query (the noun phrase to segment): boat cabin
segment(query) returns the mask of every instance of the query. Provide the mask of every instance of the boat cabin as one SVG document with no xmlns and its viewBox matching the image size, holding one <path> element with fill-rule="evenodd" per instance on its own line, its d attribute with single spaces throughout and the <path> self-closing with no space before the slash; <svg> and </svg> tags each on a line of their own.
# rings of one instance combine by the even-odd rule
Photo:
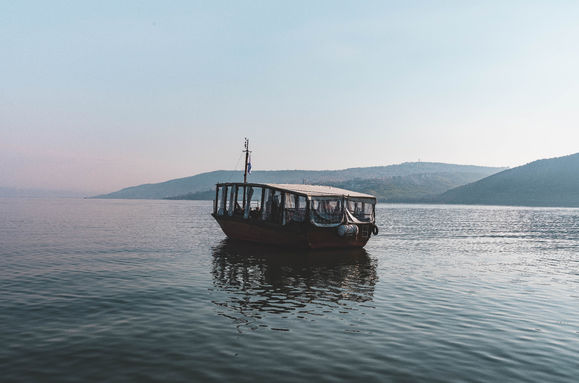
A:
<svg viewBox="0 0 579 383">
<path fill-rule="evenodd" d="M 359 247 L 364 245 L 372 233 L 376 234 L 375 217 L 375 208 L 376 200 L 374 196 L 329 186 L 290 184 L 224 183 L 217 184 L 214 205 L 212 214 L 229 237 L 257 242 L 265 242 L 275 244 L 299 244 L 309 247 Z"/>
<path fill-rule="evenodd" d="M 295 222 L 300 223 L 308 221 L 312 224 L 319 227 L 335 227 L 343 223 L 344 219 L 362 223 L 374 222 L 375 206 L 376 200 L 374 196 L 329 186 L 290 184 L 262 184 L 225 183 L 217 185 L 214 206 L 214 215 L 219 216 L 236 216 L 245 219 L 258 220 L 285 225 Z"/>
</svg>

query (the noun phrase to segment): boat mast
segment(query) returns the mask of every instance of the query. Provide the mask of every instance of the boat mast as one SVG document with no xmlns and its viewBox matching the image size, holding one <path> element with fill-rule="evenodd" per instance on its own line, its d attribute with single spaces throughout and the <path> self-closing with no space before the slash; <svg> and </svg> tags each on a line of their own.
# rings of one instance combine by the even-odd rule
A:
<svg viewBox="0 0 579 383">
<path fill-rule="evenodd" d="M 246 190 L 247 176 L 248 170 L 249 152 L 250 154 L 249 147 L 249 142 L 248 138 L 245 138 L 244 148 L 245 156 L 244 178 L 243 197 L 243 208 L 245 212 L 246 200 Z"/>
<path fill-rule="evenodd" d="M 244 148 L 245 156 L 245 160 L 244 179 L 244 184 L 248 183 L 247 182 L 248 163 L 249 155 L 249 141 L 246 137 L 245 139 Z"/>
</svg>

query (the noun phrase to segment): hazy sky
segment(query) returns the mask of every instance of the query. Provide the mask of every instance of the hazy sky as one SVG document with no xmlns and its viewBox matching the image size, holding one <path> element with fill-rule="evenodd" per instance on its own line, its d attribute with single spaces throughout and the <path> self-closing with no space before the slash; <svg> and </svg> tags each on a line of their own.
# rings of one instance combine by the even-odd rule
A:
<svg viewBox="0 0 579 383">
<path fill-rule="evenodd" d="M 390 164 L 416 160 L 498 166 L 517 166 L 538 159 L 579 152 L 579 1 L 246 1 L 51 1 L 0 0 L 0 186 L 80 190 L 88 192 L 106 192 L 132 185 L 189 176 L 200 172 L 236 168 L 245 135 L 251 139 L 254 169 L 333 169 Z"/>
</svg>

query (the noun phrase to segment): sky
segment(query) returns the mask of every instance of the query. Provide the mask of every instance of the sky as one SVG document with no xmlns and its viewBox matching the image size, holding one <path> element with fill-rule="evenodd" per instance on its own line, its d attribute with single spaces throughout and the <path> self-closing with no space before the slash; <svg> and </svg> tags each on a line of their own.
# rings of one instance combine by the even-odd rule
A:
<svg viewBox="0 0 579 383">
<path fill-rule="evenodd" d="M 0 0 L 0 187 L 38 188 L 100 193 L 144 183 L 153 183 L 220 169 L 243 169 L 240 159 L 244 136 L 250 138 L 253 170 L 288 169 L 337 169 L 421 161 L 514 167 L 539 159 L 579 153 L 579 1 L 300 1 L 57 1 Z"/>
</svg>

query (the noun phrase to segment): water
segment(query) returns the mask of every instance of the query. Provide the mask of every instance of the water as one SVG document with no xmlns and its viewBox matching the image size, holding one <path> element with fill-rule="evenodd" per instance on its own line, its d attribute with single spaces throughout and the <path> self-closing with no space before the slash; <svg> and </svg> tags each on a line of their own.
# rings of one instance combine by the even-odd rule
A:
<svg viewBox="0 0 579 383">
<path fill-rule="evenodd" d="M 579 210 L 493 207 L 463 207 L 380 205 L 377 210 L 380 234 L 370 240 L 365 250 L 310 252 L 274 249 L 228 242 L 210 216 L 211 202 L 45 199 L 0 199 L 0 380 L 4 382 L 67 381 L 299 382 L 404 381 L 476 382 L 525 381 L 573 382 L 579 374 Z"/>
</svg>

